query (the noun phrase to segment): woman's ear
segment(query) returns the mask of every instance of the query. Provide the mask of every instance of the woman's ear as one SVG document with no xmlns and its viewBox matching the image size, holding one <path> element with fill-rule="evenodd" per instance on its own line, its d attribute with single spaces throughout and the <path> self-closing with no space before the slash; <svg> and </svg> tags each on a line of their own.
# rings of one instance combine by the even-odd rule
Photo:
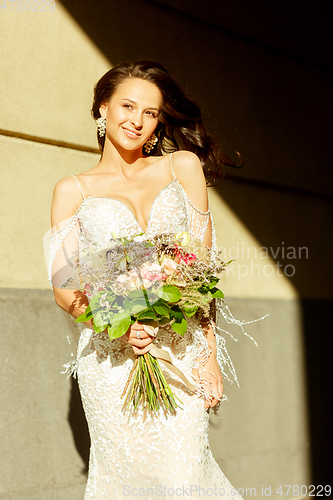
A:
<svg viewBox="0 0 333 500">
<path fill-rule="evenodd" d="M 106 118 L 107 109 L 108 105 L 105 103 L 106 104 L 102 104 L 99 109 L 101 117 L 104 118 Z"/>
</svg>

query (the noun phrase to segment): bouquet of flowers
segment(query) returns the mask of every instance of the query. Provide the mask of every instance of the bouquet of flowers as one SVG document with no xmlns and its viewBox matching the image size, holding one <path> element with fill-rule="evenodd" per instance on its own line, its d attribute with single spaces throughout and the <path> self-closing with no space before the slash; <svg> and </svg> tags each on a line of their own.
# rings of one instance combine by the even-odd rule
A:
<svg viewBox="0 0 333 500">
<path fill-rule="evenodd" d="M 81 290 L 90 299 L 84 313 L 75 320 L 81 323 L 92 319 L 95 332 L 100 333 L 107 330 L 111 341 L 125 334 L 132 324 L 139 321 L 150 336 L 155 337 L 159 326 L 169 324 L 176 333 L 183 336 L 187 329 L 187 319 L 195 314 L 200 318 L 209 318 L 211 301 L 217 297 L 224 298 L 222 291 L 215 287 L 220 279 L 216 276 L 225 269 L 226 264 L 217 256 L 213 260 L 211 251 L 199 241 L 190 241 L 188 233 L 162 234 L 147 240 L 142 232 L 130 239 L 112 234 L 112 238 L 106 248 L 98 249 L 91 247 L 87 249 L 75 266 L 73 274 L 61 287 Z M 138 356 L 123 391 L 125 397 L 124 408 L 133 405 L 135 410 L 142 401 L 149 410 L 158 410 L 162 407 L 173 414 L 177 406 L 176 398 L 181 402 L 172 392 L 158 363 L 159 358 L 173 371 L 184 380 L 189 388 L 195 389 L 180 370 L 174 366 L 168 353 L 151 344 L 150 352 Z"/>
</svg>

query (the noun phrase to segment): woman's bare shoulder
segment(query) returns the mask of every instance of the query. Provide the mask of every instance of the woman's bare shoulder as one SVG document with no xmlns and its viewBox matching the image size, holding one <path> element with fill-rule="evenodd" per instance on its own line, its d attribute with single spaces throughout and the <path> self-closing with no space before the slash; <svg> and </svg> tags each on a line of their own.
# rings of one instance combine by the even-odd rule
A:
<svg viewBox="0 0 333 500">
<path fill-rule="evenodd" d="M 199 170 L 200 168 L 202 171 L 201 163 L 199 157 L 194 153 L 190 151 L 186 150 L 181 150 L 173 153 L 172 154 L 172 159 L 173 163 L 177 168 L 177 165 L 184 167 L 182 168 L 190 169 L 194 170 L 195 169 Z"/>
<path fill-rule="evenodd" d="M 78 183 L 73 176 L 68 176 L 58 181 L 54 189 L 53 196 L 51 214 L 51 220 L 52 226 L 61 222 L 73 216 L 82 202 L 83 200 Z"/>
<path fill-rule="evenodd" d="M 173 153 L 172 160 L 175 174 L 179 181 L 181 183 L 185 190 L 189 199 L 202 211 L 207 211 L 208 205 L 206 182 L 204 174 L 200 160 L 197 155 L 189 151 L 181 151 Z"/>
</svg>

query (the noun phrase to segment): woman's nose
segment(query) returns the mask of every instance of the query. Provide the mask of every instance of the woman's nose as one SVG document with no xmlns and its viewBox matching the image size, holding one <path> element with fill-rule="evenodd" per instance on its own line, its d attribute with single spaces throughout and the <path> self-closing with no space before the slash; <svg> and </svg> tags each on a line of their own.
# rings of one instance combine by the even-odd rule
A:
<svg viewBox="0 0 333 500">
<path fill-rule="evenodd" d="M 140 117 L 138 116 L 134 117 L 132 117 L 131 120 L 132 125 L 137 129 L 141 129 L 142 127 L 142 121 Z"/>
</svg>

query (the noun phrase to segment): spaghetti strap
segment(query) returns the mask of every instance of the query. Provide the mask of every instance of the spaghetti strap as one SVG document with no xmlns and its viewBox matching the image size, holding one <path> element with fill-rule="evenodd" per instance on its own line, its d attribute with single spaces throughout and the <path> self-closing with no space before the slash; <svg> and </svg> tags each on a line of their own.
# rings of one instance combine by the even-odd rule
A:
<svg viewBox="0 0 333 500">
<path fill-rule="evenodd" d="M 170 163 L 173 176 L 173 180 L 177 178 L 176 177 L 173 167 L 172 158 L 172 154 L 174 153 L 170 153 Z"/>
<path fill-rule="evenodd" d="M 80 190 L 81 194 L 83 198 L 83 201 L 86 197 L 82 189 L 79 181 L 75 175 L 71 175 L 76 181 Z"/>
</svg>

